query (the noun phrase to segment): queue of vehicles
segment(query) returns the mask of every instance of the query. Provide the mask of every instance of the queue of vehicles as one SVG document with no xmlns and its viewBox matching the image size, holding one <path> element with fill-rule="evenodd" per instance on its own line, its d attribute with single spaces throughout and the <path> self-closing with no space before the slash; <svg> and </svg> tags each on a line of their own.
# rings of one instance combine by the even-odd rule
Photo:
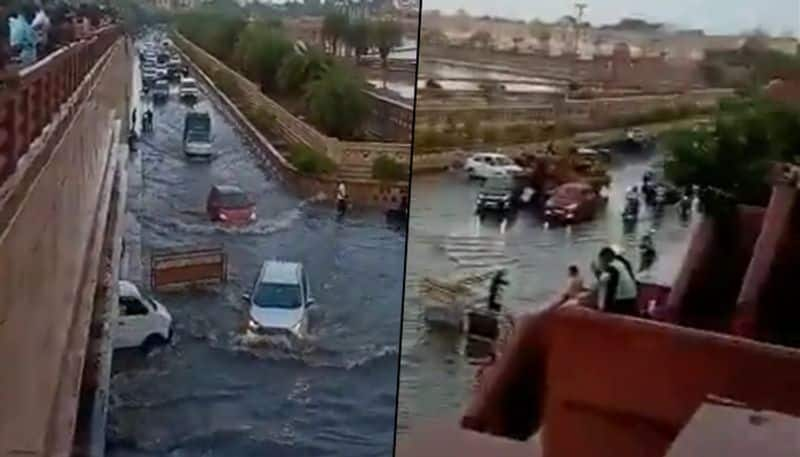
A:
<svg viewBox="0 0 800 457">
<path fill-rule="evenodd" d="M 480 215 L 493 214 L 506 218 L 522 206 L 535 202 L 545 222 L 569 225 L 591 220 L 607 202 L 607 182 L 599 183 L 590 179 L 575 179 L 575 172 L 570 178 L 553 181 L 546 177 L 549 184 L 536 190 L 532 188 L 530 170 L 523 166 L 543 169 L 552 168 L 553 162 L 543 167 L 520 160 L 516 161 L 501 153 L 480 152 L 466 159 L 463 169 L 468 178 L 482 181 L 476 200 L 476 213 Z M 685 217 L 691 210 L 691 196 L 672 185 L 661 175 L 650 169 L 644 176 L 640 195 L 637 188 L 636 199 L 628 193 L 622 213 L 624 223 L 634 223 L 638 220 L 640 199 L 653 210 L 658 216 L 665 207 L 678 204 L 681 216 Z M 603 147 L 591 147 L 586 145 L 573 148 L 573 153 L 580 163 L 573 166 L 579 178 L 597 165 L 608 163 L 611 159 L 611 149 Z M 653 141 L 653 137 L 643 130 L 634 128 L 626 132 L 626 140 L 646 145 Z"/>
<path fill-rule="evenodd" d="M 301 339 L 308 334 L 308 310 L 314 303 L 307 274 L 302 263 L 271 260 L 263 263 L 251 292 L 244 297 L 247 302 L 247 336 Z M 147 352 L 157 345 L 169 342 L 172 337 L 173 319 L 165 306 L 144 294 L 131 282 L 119 281 L 119 315 L 115 322 L 112 340 L 114 349 L 141 347 Z M 142 82 L 145 93 L 150 95 L 155 103 L 169 100 L 171 82 L 178 82 L 178 93 L 181 99 L 197 99 L 201 96 L 198 82 L 189 76 L 181 60 L 169 52 L 170 44 L 165 42 L 160 45 L 146 45 L 140 52 Z M 253 223 L 257 219 L 255 203 L 244 190 L 233 184 L 212 185 L 206 200 L 206 211 L 209 221 L 230 226 L 240 226 Z M 210 114 L 191 109 L 185 116 L 182 143 L 183 153 L 190 159 L 207 159 L 213 157 Z M 146 116 L 153 117 L 149 110 Z"/>
</svg>

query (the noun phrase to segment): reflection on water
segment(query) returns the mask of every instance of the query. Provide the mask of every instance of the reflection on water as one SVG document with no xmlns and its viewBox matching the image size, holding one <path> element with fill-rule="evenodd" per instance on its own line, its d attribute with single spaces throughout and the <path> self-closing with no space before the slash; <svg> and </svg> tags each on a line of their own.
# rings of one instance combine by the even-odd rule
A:
<svg viewBox="0 0 800 457">
<path fill-rule="evenodd" d="M 196 108 L 211 113 L 215 159 L 207 163 L 188 163 L 182 153 L 181 134 L 187 107 L 177 101 L 154 107 L 154 130 L 139 147 L 143 168 L 140 221 L 145 253 L 154 248 L 182 245 L 222 244 L 228 256 L 228 282 L 217 291 L 156 295 L 174 317 L 174 337 L 170 344 L 144 357 L 138 350 L 115 352 L 108 434 L 109 457 L 152 456 L 325 456 L 362 457 L 392 454 L 400 316 L 405 243 L 403 233 L 385 226 L 382 215 L 354 212 L 338 222 L 333 211 L 287 192 L 274 174 L 225 115 L 203 96 Z M 249 289 L 265 259 L 303 261 L 319 304 L 319 314 L 310 316 L 311 336 L 298 345 L 250 346 L 240 341 L 247 315 L 242 295 Z M 213 184 L 236 184 L 256 200 L 258 222 L 238 229 L 209 223 L 203 211 L 207 194 Z"/>
<path fill-rule="evenodd" d="M 413 85 L 405 82 L 399 81 L 387 81 L 385 82 L 381 80 L 368 80 L 368 83 L 372 84 L 375 88 L 385 88 L 395 92 L 402 97 L 409 101 L 413 101 L 414 95 L 414 89 Z"/>
<path fill-rule="evenodd" d="M 479 82 L 463 81 L 458 80 L 468 78 L 494 80 L 502 81 L 508 91 L 519 92 L 558 92 L 562 90 L 560 86 L 546 79 L 522 76 L 514 73 L 503 72 L 498 70 L 484 69 L 459 65 L 427 62 L 421 62 L 419 73 L 418 88 L 424 88 L 425 82 L 429 79 L 435 79 L 445 90 L 476 91 L 480 90 Z"/>
</svg>

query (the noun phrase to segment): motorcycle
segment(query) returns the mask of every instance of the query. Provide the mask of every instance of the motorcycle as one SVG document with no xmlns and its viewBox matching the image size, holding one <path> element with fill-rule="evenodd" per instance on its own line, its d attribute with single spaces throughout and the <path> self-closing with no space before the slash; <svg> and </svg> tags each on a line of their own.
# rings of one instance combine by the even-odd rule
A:
<svg viewBox="0 0 800 457">
<path fill-rule="evenodd" d="M 630 196 L 627 200 L 626 205 L 623 211 L 622 217 L 625 222 L 634 222 L 638 219 L 639 209 L 639 200 L 635 198 L 630 198 Z"/>
<path fill-rule="evenodd" d="M 650 269 L 656 260 L 657 254 L 651 237 L 646 235 L 643 239 L 639 246 L 640 256 L 640 265 L 639 272 L 641 272 Z"/>
<path fill-rule="evenodd" d="M 688 219 L 691 213 L 692 207 L 692 201 L 689 197 L 685 195 L 679 203 L 679 213 L 680 217 L 684 220 Z"/>
</svg>

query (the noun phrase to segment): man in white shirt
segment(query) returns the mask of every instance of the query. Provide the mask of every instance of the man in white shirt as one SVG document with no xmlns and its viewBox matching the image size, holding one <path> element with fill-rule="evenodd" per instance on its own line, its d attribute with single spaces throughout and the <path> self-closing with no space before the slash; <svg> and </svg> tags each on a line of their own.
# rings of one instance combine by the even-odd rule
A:
<svg viewBox="0 0 800 457">
<path fill-rule="evenodd" d="M 638 289 L 636 279 L 630 264 L 610 247 L 605 247 L 599 253 L 599 264 L 594 272 L 598 278 L 598 308 L 607 312 L 635 316 L 639 315 L 637 304 Z"/>
<path fill-rule="evenodd" d="M 340 181 L 337 186 L 336 196 L 337 204 L 337 209 L 340 215 L 346 211 L 347 207 L 347 191 L 344 182 Z"/>
</svg>

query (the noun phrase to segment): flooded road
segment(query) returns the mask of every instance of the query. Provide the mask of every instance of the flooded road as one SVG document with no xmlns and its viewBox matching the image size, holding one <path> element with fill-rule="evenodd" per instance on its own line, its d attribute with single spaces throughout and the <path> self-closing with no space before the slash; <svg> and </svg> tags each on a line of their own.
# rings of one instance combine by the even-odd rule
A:
<svg viewBox="0 0 800 457">
<path fill-rule="evenodd" d="M 415 177 L 412 185 L 408 264 L 402 347 L 398 432 L 402 434 L 411 426 L 429 419 L 457 420 L 470 398 L 475 368 L 464 355 L 465 343 L 459 335 L 429 330 L 422 320 L 422 309 L 416 286 L 427 274 L 435 277 L 458 270 L 444 238 L 486 236 L 499 237 L 505 244 L 501 260 L 514 261 L 509 268 L 511 284 L 504 294 L 503 303 L 515 313 L 536 310 L 564 290 L 567 267 L 573 263 L 579 266 L 585 281 L 590 279 L 589 264 L 603 245 L 615 244 L 625 248 L 626 256 L 637 266 L 638 262 L 637 244 L 641 234 L 653 227 L 657 230 L 654 237 L 660 258 L 653 269 L 653 277 L 669 282 L 676 273 L 690 234 L 689 224 L 680 222 L 676 208 L 667 208 L 661 221 L 657 224 L 650 213 L 643 213 L 634 233 L 624 233 L 621 215 L 625 189 L 640 182 L 642 175 L 656 157 L 652 156 L 618 159 L 612 166 L 613 182 L 607 206 L 594 221 L 571 228 L 547 228 L 531 210 L 521 210 L 516 218 L 503 227 L 495 221 L 480 223 L 473 213 L 478 184 L 457 173 L 427 177 Z"/>
<path fill-rule="evenodd" d="M 263 165 L 231 122 L 203 95 L 198 107 L 211 113 L 214 150 L 219 154 L 211 163 L 188 163 L 180 146 L 186 106 L 177 101 L 174 85 L 168 104 L 154 107 L 154 132 L 143 137 L 139 147 L 143 172 L 141 206 L 136 216 L 141 225 L 143 251 L 172 246 L 222 244 L 229 257 L 229 282 L 218 292 L 156 295 L 174 316 L 175 334 L 170 344 L 144 357 L 139 350 L 117 351 L 114 356 L 107 454 L 113 457 L 144 456 L 333 456 L 362 457 L 390 455 L 393 443 L 399 330 L 404 264 L 405 234 L 384 226 L 383 214 L 354 212 L 338 223 L 332 209 L 299 199 L 282 188 L 273 171 Z M 251 348 L 238 343 L 245 315 L 241 294 L 248 292 L 264 259 L 299 261 L 305 264 L 318 305 L 311 317 L 311 339 L 301 347 L 290 349 Z M 248 227 L 232 230 L 208 222 L 204 204 L 212 184 L 237 184 L 256 200 L 258 221 Z"/>
</svg>

